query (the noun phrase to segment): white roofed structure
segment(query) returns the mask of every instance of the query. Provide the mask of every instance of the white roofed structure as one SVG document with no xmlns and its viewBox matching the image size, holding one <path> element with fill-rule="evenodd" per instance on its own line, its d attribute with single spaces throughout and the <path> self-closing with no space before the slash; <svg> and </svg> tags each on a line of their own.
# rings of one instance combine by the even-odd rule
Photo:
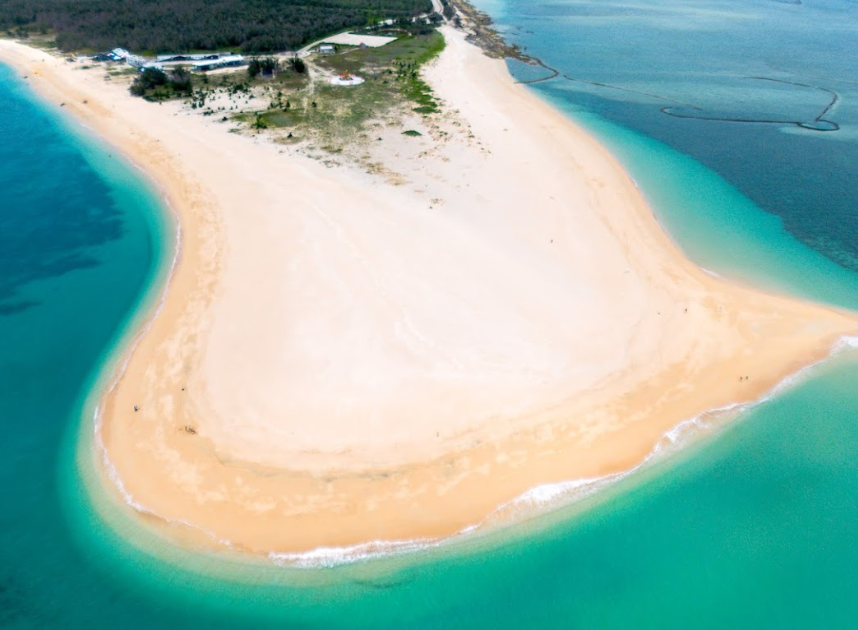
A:
<svg viewBox="0 0 858 630">
<path fill-rule="evenodd" d="M 362 35 L 351 33 L 342 33 L 322 40 L 324 44 L 336 44 L 350 46 L 364 46 L 374 48 L 383 46 L 396 40 L 396 37 L 392 37 L 373 35 Z"/>
<path fill-rule="evenodd" d="M 158 55 L 156 58 L 159 63 L 173 63 L 191 61 L 202 61 L 222 59 L 222 58 L 236 56 L 233 52 L 214 52 L 210 53 L 182 54 L 184 53 Z"/>
<path fill-rule="evenodd" d="M 191 62 L 191 66 L 194 71 L 204 72 L 223 68 L 234 67 L 238 67 L 248 64 L 243 55 L 229 55 L 214 59 Z"/>
</svg>

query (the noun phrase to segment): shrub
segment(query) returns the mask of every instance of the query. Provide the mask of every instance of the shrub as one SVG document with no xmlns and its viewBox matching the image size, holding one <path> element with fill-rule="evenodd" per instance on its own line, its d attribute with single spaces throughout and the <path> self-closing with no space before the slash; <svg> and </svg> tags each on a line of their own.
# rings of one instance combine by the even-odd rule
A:
<svg viewBox="0 0 858 630">
<path fill-rule="evenodd" d="M 158 87 L 165 85 L 168 81 L 167 75 L 162 71 L 155 68 L 146 68 L 135 78 L 130 88 L 131 93 L 136 96 L 143 96 L 149 91 Z"/>
<path fill-rule="evenodd" d="M 273 57 L 257 57 L 250 60 L 247 71 L 249 78 L 253 79 L 260 74 L 265 75 L 271 75 L 279 70 L 279 62 Z"/>
<path fill-rule="evenodd" d="M 171 71 L 169 75 L 161 70 L 154 68 L 145 68 L 134 80 L 129 90 L 134 96 L 147 97 L 153 97 L 158 99 L 167 98 L 176 95 L 190 96 L 193 90 L 191 74 L 185 69 L 180 67 Z"/>
<path fill-rule="evenodd" d="M 306 72 L 306 63 L 301 59 L 297 57 L 293 57 L 290 61 L 290 68 L 297 73 L 302 74 Z"/>
<path fill-rule="evenodd" d="M 172 71 L 169 80 L 170 85 L 176 92 L 187 95 L 192 92 L 192 81 L 190 73 L 185 68 L 179 67 Z"/>
</svg>

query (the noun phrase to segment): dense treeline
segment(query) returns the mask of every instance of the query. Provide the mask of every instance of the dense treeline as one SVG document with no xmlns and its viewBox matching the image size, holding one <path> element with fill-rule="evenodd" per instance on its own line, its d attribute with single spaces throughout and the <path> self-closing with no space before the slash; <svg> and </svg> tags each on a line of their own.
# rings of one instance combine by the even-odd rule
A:
<svg viewBox="0 0 858 630">
<path fill-rule="evenodd" d="M 104 50 L 119 46 L 135 51 L 177 52 L 231 48 L 253 53 L 294 49 L 316 38 L 343 28 L 362 26 L 380 19 L 410 17 L 431 11 L 431 0 L 0 0 L 0 30 L 20 33 L 54 31 L 58 47 L 64 50 Z"/>
</svg>

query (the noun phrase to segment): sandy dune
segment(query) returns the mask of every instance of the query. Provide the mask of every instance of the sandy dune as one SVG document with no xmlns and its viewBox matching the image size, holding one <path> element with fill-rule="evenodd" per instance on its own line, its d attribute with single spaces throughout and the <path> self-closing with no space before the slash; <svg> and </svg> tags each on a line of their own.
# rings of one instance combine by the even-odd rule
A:
<svg viewBox="0 0 858 630">
<path fill-rule="evenodd" d="M 854 316 L 745 288 L 713 278 L 686 260 L 660 228 L 636 188 L 613 158 L 588 135 L 510 79 L 504 63 L 486 58 L 456 31 L 447 30 L 448 48 L 428 71 L 428 78 L 450 114 L 445 141 L 405 137 L 393 129 L 369 150 L 398 175 L 394 180 L 346 166 L 333 168 L 290 154 L 266 140 L 227 133 L 224 126 L 185 111 L 177 104 L 158 106 L 130 98 L 122 87 L 21 45 L 0 41 L 0 58 L 15 64 L 48 99 L 61 102 L 136 160 L 164 189 L 182 224 L 182 248 L 161 312 L 135 350 L 116 388 L 105 400 L 101 439 L 133 499 L 167 520 L 183 520 L 252 552 L 291 551 L 372 540 L 443 536 L 479 521 L 495 507 L 540 483 L 605 474 L 635 466 L 669 428 L 708 409 L 757 397 L 791 372 L 826 355 L 836 338 L 858 330 Z"/>
</svg>

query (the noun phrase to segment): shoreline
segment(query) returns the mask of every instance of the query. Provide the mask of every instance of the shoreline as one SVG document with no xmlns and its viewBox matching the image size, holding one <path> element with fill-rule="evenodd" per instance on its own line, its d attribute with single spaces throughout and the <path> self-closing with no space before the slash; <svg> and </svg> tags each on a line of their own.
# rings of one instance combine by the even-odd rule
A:
<svg viewBox="0 0 858 630">
<path fill-rule="evenodd" d="M 665 433 L 643 460 L 628 469 L 593 478 L 565 480 L 536 486 L 498 506 L 481 520 L 442 537 L 381 540 L 370 540 L 346 546 L 321 546 L 302 551 L 255 553 L 239 552 L 240 558 L 250 561 L 265 560 L 278 567 L 302 570 L 317 570 L 376 560 L 405 559 L 412 554 L 476 542 L 484 537 L 502 536 L 513 528 L 528 527 L 528 523 L 573 507 L 591 497 L 600 496 L 616 484 L 638 474 L 702 440 L 710 439 L 739 420 L 736 416 L 750 411 L 794 387 L 801 385 L 813 370 L 838 357 L 841 353 L 858 348 L 858 336 L 844 336 L 833 345 L 829 354 L 789 375 L 758 399 L 729 404 L 724 407 L 704 411 L 696 417 L 685 420 Z M 160 534 L 164 539 L 176 544 L 185 544 L 187 549 L 207 549 L 209 545 L 200 546 L 201 539 L 213 541 L 223 550 L 234 550 L 234 545 L 230 541 L 220 540 L 212 533 L 185 522 L 166 522 L 146 507 L 138 504 L 128 495 L 112 467 L 103 445 L 99 441 L 97 449 L 108 469 L 111 483 L 120 489 L 123 507 L 131 507 L 139 516 L 156 518 L 160 524 L 171 528 L 178 527 L 182 533 Z M 190 532 L 191 541 L 181 535 Z M 171 562 L 170 558 L 164 556 L 163 561 Z"/>
<path fill-rule="evenodd" d="M 844 336 L 833 345 L 829 354 L 789 375 L 758 399 L 704 411 L 696 417 L 687 419 L 665 433 L 643 460 L 629 469 L 606 474 L 600 477 L 567 480 L 536 486 L 500 505 L 478 522 L 443 537 L 430 539 L 373 540 L 342 547 L 321 547 L 295 552 L 269 552 L 263 556 L 277 566 L 301 569 L 323 569 L 360 562 L 400 557 L 446 546 L 472 542 L 475 537 L 502 534 L 509 529 L 574 506 L 605 491 L 628 478 L 641 473 L 649 467 L 707 437 L 703 435 L 721 431 L 737 420 L 737 416 L 765 403 L 781 393 L 801 384 L 809 373 L 845 351 L 858 348 L 858 336 Z M 712 417 L 711 422 L 704 421 L 703 417 Z M 187 528 L 187 523 L 176 523 Z M 229 542 L 219 541 L 229 547 Z M 669 445 L 661 447 L 666 440 Z"/>
<path fill-rule="evenodd" d="M 419 444 L 403 455 L 399 453 L 399 459 L 390 459 L 382 466 L 373 468 L 367 467 L 365 461 L 363 467 L 348 467 L 348 457 L 337 457 L 335 453 L 320 457 L 299 453 L 295 454 L 304 457 L 306 461 L 303 470 L 298 465 L 291 469 L 300 472 L 285 487 L 293 489 L 300 488 L 305 492 L 314 488 L 318 491 L 324 491 L 324 485 L 333 484 L 339 479 L 347 486 L 352 486 L 351 490 L 353 501 L 366 502 L 368 495 L 378 491 L 367 492 L 360 486 L 359 481 L 362 476 L 366 478 L 368 470 L 387 471 L 387 477 L 394 475 L 406 475 L 412 472 L 410 482 L 418 477 L 423 486 L 431 488 L 434 482 L 437 489 L 439 480 L 445 484 L 451 483 L 450 474 L 444 472 L 443 468 L 453 468 L 459 478 L 452 480 L 455 486 L 460 487 L 457 491 L 458 498 L 454 502 L 453 507 L 440 508 L 447 511 L 446 518 L 440 517 L 435 513 L 430 519 L 421 508 L 411 522 L 393 523 L 392 527 L 386 521 L 397 513 L 397 501 L 391 501 L 384 511 L 384 515 L 377 514 L 371 515 L 364 514 L 363 526 L 357 521 L 361 519 L 354 519 L 351 523 L 353 529 L 351 533 L 343 533 L 340 529 L 340 525 L 344 522 L 342 508 L 334 509 L 329 512 L 334 516 L 326 521 L 329 525 L 317 527 L 320 523 L 308 523 L 305 518 L 297 518 L 298 522 L 304 521 L 303 527 L 309 530 L 319 529 L 318 533 L 314 531 L 306 531 L 303 536 L 291 536 L 295 549 L 288 549 L 288 544 L 284 544 L 282 535 L 278 540 L 277 534 L 271 534 L 270 527 L 277 528 L 276 519 L 269 518 L 267 534 L 263 528 L 256 528 L 244 538 L 237 541 L 237 547 L 253 553 L 265 553 L 271 550 L 264 546 L 274 540 L 278 546 L 277 553 L 283 553 L 313 549 L 323 546 L 337 546 L 333 544 L 316 544 L 319 540 L 346 543 L 350 540 L 355 544 L 359 544 L 363 540 L 372 539 L 366 537 L 367 533 L 375 531 L 382 531 L 386 540 L 395 536 L 397 532 L 406 532 L 415 525 L 415 520 L 424 521 L 421 528 L 424 533 L 438 532 L 442 536 L 454 533 L 449 530 L 461 525 L 468 528 L 469 514 L 477 513 L 488 514 L 491 510 L 485 511 L 498 496 L 508 495 L 512 497 L 520 496 L 524 493 L 515 491 L 528 484 L 535 479 L 546 478 L 544 483 L 550 483 L 552 479 L 558 483 L 562 478 L 561 471 L 568 471 L 570 467 L 557 460 L 565 459 L 563 449 L 554 446 L 554 433 L 563 433 L 563 418 L 574 412 L 574 408 L 565 407 L 561 409 L 556 406 L 564 404 L 562 400 L 553 408 L 549 406 L 547 412 L 535 422 L 515 424 L 514 419 L 507 422 L 505 436 L 502 431 L 491 434 L 483 433 L 475 446 L 469 448 L 469 443 L 475 440 L 473 436 L 474 432 L 471 428 L 471 436 L 465 435 L 465 440 L 460 439 L 451 441 L 433 450 L 425 449 Z M 230 231 L 223 229 L 222 217 L 217 216 L 218 211 L 213 209 L 223 204 L 222 196 L 212 195 L 194 179 L 194 173 L 187 173 L 183 171 L 181 161 L 167 149 L 162 149 L 153 145 L 169 141 L 165 136 L 153 138 L 148 138 L 137 129 L 123 135 L 115 127 L 121 126 L 127 120 L 117 115 L 111 116 L 115 126 L 112 130 L 109 125 L 102 124 L 100 128 L 97 120 L 92 119 L 98 115 L 92 113 L 90 106 L 84 107 L 80 104 L 82 100 L 88 100 L 94 105 L 98 104 L 97 98 L 81 99 L 78 94 L 77 106 L 72 108 L 72 113 L 93 124 L 94 129 L 112 145 L 122 147 L 123 152 L 130 155 L 132 162 L 136 163 L 157 182 L 158 186 L 164 191 L 171 204 L 175 203 L 175 211 L 180 215 L 179 225 L 183 226 L 182 233 L 190 236 L 182 243 L 185 249 L 177 250 L 177 263 L 164 291 L 164 308 L 159 316 L 157 312 L 153 314 L 150 331 L 144 335 L 145 330 L 134 336 L 136 341 L 142 334 L 141 344 L 145 344 L 148 336 L 159 334 L 158 330 L 165 329 L 164 336 L 169 337 L 170 324 L 180 319 L 186 314 L 183 308 L 189 300 L 188 296 L 195 296 L 191 301 L 202 301 L 198 306 L 198 314 L 205 318 L 205 310 L 218 299 L 217 291 L 211 289 L 207 294 L 206 289 L 210 289 L 220 281 L 221 265 L 222 257 L 228 254 L 222 240 L 228 238 L 223 233 Z M 519 90 L 518 97 L 528 111 L 534 112 L 533 117 L 539 119 L 539 123 L 547 126 L 556 125 L 555 130 L 559 128 L 561 133 L 568 133 L 570 137 L 575 135 L 576 141 L 589 147 L 590 152 L 595 154 L 614 171 L 619 171 L 619 176 L 614 172 L 613 179 L 614 183 L 625 181 L 625 190 L 619 190 L 620 197 L 634 207 L 635 211 L 642 212 L 648 213 L 646 217 L 636 216 L 637 220 L 642 222 L 641 234 L 644 238 L 642 242 L 649 247 L 666 249 L 669 256 L 665 256 L 673 262 L 678 261 L 679 271 L 672 269 L 667 271 L 668 275 L 688 272 L 693 279 L 694 286 L 699 288 L 705 284 L 710 288 L 716 287 L 725 291 L 731 291 L 739 295 L 737 304 L 744 304 L 743 300 L 751 301 L 751 295 L 756 300 L 762 300 L 762 306 L 755 306 L 758 310 L 767 311 L 770 307 L 774 312 L 776 306 L 783 308 L 784 312 L 799 313 L 801 317 L 807 318 L 797 328 L 804 333 L 802 350 L 791 348 L 792 357 L 787 360 L 787 365 L 769 373 L 757 383 L 757 372 L 770 367 L 760 368 L 754 367 L 754 385 L 741 389 L 734 384 L 728 389 L 736 393 L 743 393 L 746 397 L 744 402 L 749 403 L 759 398 L 758 394 L 763 393 L 791 374 L 795 373 L 797 368 L 822 359 L 826 356 L 834 340 L 847 336 L 858 328 L 854 316 L 842 315 L 829 308 L 816 306 L 796 300 L 774 296 L 767 296 L 758 291 L 753 291 L 731 285 L 719 279 L 712 279 L 710 284 L 705 283 L 695 276 L 693 271 L 688 270 L 693 265 L 681 256 L 675 246 L 665 234 L 659 234 L 647 233 L 646 230 L 651 230 L 652 226 L 647 224 L 657 223 L 641 198 L 636 186 L 628 177 L 607 151 L 573 123 L 532 94 L 523 92 L 526 88 L 521 87 L 513 88 Z M 589 452 L 590 460 L 586 466 L 579 468 L 600 470 L 608 474 L 634 469 L 647 454 L 646 445 L 657 444 L 662 438 L 666 431 L 658 432 L 663 426 L 651 422 L 646 426 L 637 426 L 633 436 L 627 436 L 622 440 L 611 440 L 604 437 L 605 433 L 587 436 L 589 443 L 585 443 L 585 451 L 596 451 L 595 455 Z M 493 466 L 502 466 L 506 462 L 499 462 L 498 457 L 508 452 L 525 454 L 519 458 L 518 466 L 508 465 L 505 474 L 499 479 L 495 479 L 491 488 L 486 493 L 488 480 L 491 475 Z M 257 472 L 261 472 L 263 477 L 268 476 L 272 468 L 264 464 L 250 463 L 240 457 L 234 457 L 231 465 L 240 467 L 244 473 L 252 476 Z M 125 439 L 123 452 L 126 456 L 124 462 L 117 462 L 120 466 L 124 465 L 128 466 L 136 457 L 138 466 L 141 461 L 139 452 L 135 453 L 136 444 L 140 444 L 140 434 Z M 499 87 L 502 75 L 497 66 L 492 70 L 487 70 L 490 66 L 485 64 L 480 71 L 495 73 L 485 79 L 486 83 L 493 81 L 499 82 L 491 85 L 486 89 L 508 90 L 515 85 L 507 72 L 505 80 L 510 84 L 504 87 Z M 67 91 L 59 93 L 66 95 L 64 101 L 71 101 L 69 94 L 74 95 L 74 89 L 67 84 L 62 82 L 71 78 L 71 70 L 66 69 L 66 76 L 62 77 L 64 68 L 60 65 L 52 79 L 56 82 L 53 86 L 62 90 L 64 84 Z M 456 43 L 456 50 L 463 55 L 466 64 L 474 59 L 474 51 L 466 48 L 464 43 Z M 686 408 L 690 402 L 692 407 L 706 404 L 705 400 L 714 398 L 709 392 L 697 392 L 700 396 L 694 401 L 685 401 Z M 151 497 L 165 494 L 165 487 L 162 483 L 160 487 L 151 486 L 143 490 Z M 131 348 L 126 348 L 123 352 L 124 358 L 129 364 L 133 362 L 138 344 L 133 344 Z M 311 165 L 301 164 L 295 167 L 310 172 L 311 177 L 319 177 L 318 171 L 323 171 L 321 167 L 316 168 Z M 157 107 L 147 103 L 134 103 L 126 93 L 126 100 L 136 109 L 142 111 L 141 107 L 157 110 Z M 827 332 L 823 330 L 815 331 L 811 334 L 805 329 L 808 321 L 823 329 L 823 318 L 827 321 Z M 590 181 L 583 197 L 588 198 L 595 190 L 599 190 L 598 181 Z M 199 458 L 205 453 L 198 448 L 192 446 L 184 452 L 190 453 L 192 458 Z M 616 394 L 616 389 L 612 392 L 607 392 L 602 400 L 590 401 L 607 405 L 607 401 L 612 399 L 612 394 Z M 205 514 L 208 508 L 204 508 L 198 515 L 208 519 L 213 522 L 217 522 L 220 517 Z M 369 484 L 374 480 L 383 482 L 385 475 L 375 474 L 370 474 Z M 209 133 L 227 135 L 223 129 L 212 129 L 210 124 L 207 128 Z M 138 145 L 129 147 L 129 136 L 138 135 Z M 527 465 L 522 463 L 525 459 L 529 464 L 534 458 L 539 465 L 530 465 L 531 471 L 523 470 Z M 351 185 L 356 179 L 354 175 L 344 174 L 343 178 Z M 645 397 L 638 402 L 651 407 L 655 403 Z M 450 501 L 440 500 L 435 496 L 435 506 L 442 506 Z M 24 56 L 36 54 L 44 55 L 38 51 L 22 52 L 18 50 L 20 54 Z M 231 531 L 241 531 L 240 524 L 233 522 L 231 526 Z M 174 511 L 178 508 L 174 498 L 172 503 L 166 506 Z M 780 354 L 768 348 L 769 356 L 784 357 Z M 106 414 L 110 412 L 110 406 L 99 404 L 99 409 L 104 409 Z M 695 414 L 691 414 L 677 420 L 674 424 L 685 421 Z M 0 43 L 0 54 L 4 58 L 8 56 L 2 54 L 8 50 Z M 677 312 L 672 315 L 675 322 L 683 321 Z M 247 138 L 236 139 L 250 145 L 253 141 Z M 627 389 L 625 395 L 634 397 L 635 391 Z M 367 193 L 367 199 L 372 202 L 376 201 L 371 193 Z M 360 510 L 352 505 L 346 508 L 346 514 L 351 510 Z M 673 408 L 673 413 L 680 413 L 684 407 Z M 474 152 L 464 152 L 462 158 L 472 156 Z M 616 452 L 618 446 L 623 448 L 624 454 L 620 455 Z M 479 471 L 474 473 L 473 468 L 485 468 L 488 472 Z M 119 98 L 117 92 L 117 98 L 114 102 L 114 106 L 118 103 L 125 105 Z M 700 316 L 701 330 L 710 330 L 703 327 L 704 319 Z M 142 160 L 135 160 L 135 147 L 138 153 Z M 196 195 L 197 204 L 187 202 Z M 567 437 L 566 446 L 576 443 L 574 438 L 570 442 Z M 111 447 L 108 443 L 105 447 L 105 453 L 109 453 Z M 597 379 L 590 383 L 589 388 L 601 381 Z M 656 321 L 650 313 L 649 318 L 654 326 Z M 192 270 L 187 260 L 191 260 L 195 263 Z M 436 471 L 433 478 L 431 469 L 434 463 Z M 511 91 L 507 92 L 499 91 L 498 94 L 515 94 Z M 154 430 L 163 432 L 163 427 L 156 426 Z M 442 469 L 441 474 L 437 474 L 439 461 Z M 701 413 L 713 407 L 709 406 L 699 410 Z M 471 462 L 467 467 L 462 463 L 465 459 Z M 276 458 L 279 453 L 273 452 L 269 457 Z M 180 304 L 175 304 L 177 296 L 181 297 Z M 183 174 L 186 180 L 177 183 L 177 179 L 181 179 Z M 43 84 L 41 90 L 37 90 L 45 97 Z M 671 300 L 662 300 L 659 304 L 666 304 Z M 155 509 L 153 513 L 163 513 L 163 510 Z M 57 96 L 57 92 L 52 95 L 49 91 L 47 97 Z M 390 446 L 384 445 L 379 451 L 383 451 Z M 328 170 L 328 177 L 333 177 L 333 172 Z M 111 432 L 111 427 L 105 427 L 104 431 Z M 119 479 L 126 477 L 118 471 Z M 784 332 L 785 337 L 788 341 L 791 337 Z M 480 461 L 478 465 L 474 466 L 472 461 Z M 742 314 L 731 315 L 740 319 Z M 196 129 L 202 129 L 204 125 L 197 125 Z M 393 191 L 394 195 L 399 198 L 398 191 Z M 726 392 L 719 391 L 718 395 L 723 396 Z M 149 110 L 150 121 L 154 114 Z M 24 65 L 24 61 L 19 57 L 19 63 Z M 494 503 L 494 508 L 504 502 Z M 289 165 L 281 165 L 282 168 L 288 169 Z M 661 269 L 660 265 L 656 265 L 653 269 Z M 579 438 L 578 442 L 579 450 L 582 442 Z M 177 109 L 171 106 L 162 109 Z M 604 222 L 606 217 L 597 217 Z M 185 494 L 183 499 L 187 500 L 189 495 Z M 826 318 L 821 317 L 823 313 L 827 313 Z M 222 483 L 223 479 L 219 478 L 217 483 Z M 133 489 L 128 496 L 134 496 Z M 124 376 L 120 375 L 119 381 L 123 380 Z M 713 376 L 709 375 L 709 380 L 711 383 Z M 718 374 L 717 377 L 723 377 L 725 374 Z M 228 536 L 223 536 L 224 539 L 232 539 Z M 702 270 L 696 268 L 698 275 Z M 495 146 L 504 146 L 502 142 Z M 637 395 L 642 396 L 638 388 Z M 598 421 L 598 414 L 593 421 Z M 364 183 L 357 178 L 359 184 Z M 549 115 L 549 109 L 554 115 Z M 265 159 L 271 156 L 265 154 Z M 788 330 L 790 324 L 783 330 Z M 325 460 L 320 465 L 319 460 Z M 492 495 L 487 499 L 486 494 Z M 251 177 L 248 181 L 255 181 Z M 145 499 L 142 504 L 147 505 Z M 569 129 L 575 130 L 574 134 Z M 511 194 L 516 193 L 511 189 Z M 513 221 L 514 217 L 507 220 Z M 231 200 L 235 204 L 236 199 Z M 605 183 L 601 182 L 603 188 Z M 629 255 L 630 250 L 625 253 Z M 157 459 L 149 461 L 160 461 Z M 562 123 L 557 120 L 562 119 Z M 222 443 L 217 446 L 222 447 Z M 522 252 L 526 254 L 531 252 Z"/>
</svg>

